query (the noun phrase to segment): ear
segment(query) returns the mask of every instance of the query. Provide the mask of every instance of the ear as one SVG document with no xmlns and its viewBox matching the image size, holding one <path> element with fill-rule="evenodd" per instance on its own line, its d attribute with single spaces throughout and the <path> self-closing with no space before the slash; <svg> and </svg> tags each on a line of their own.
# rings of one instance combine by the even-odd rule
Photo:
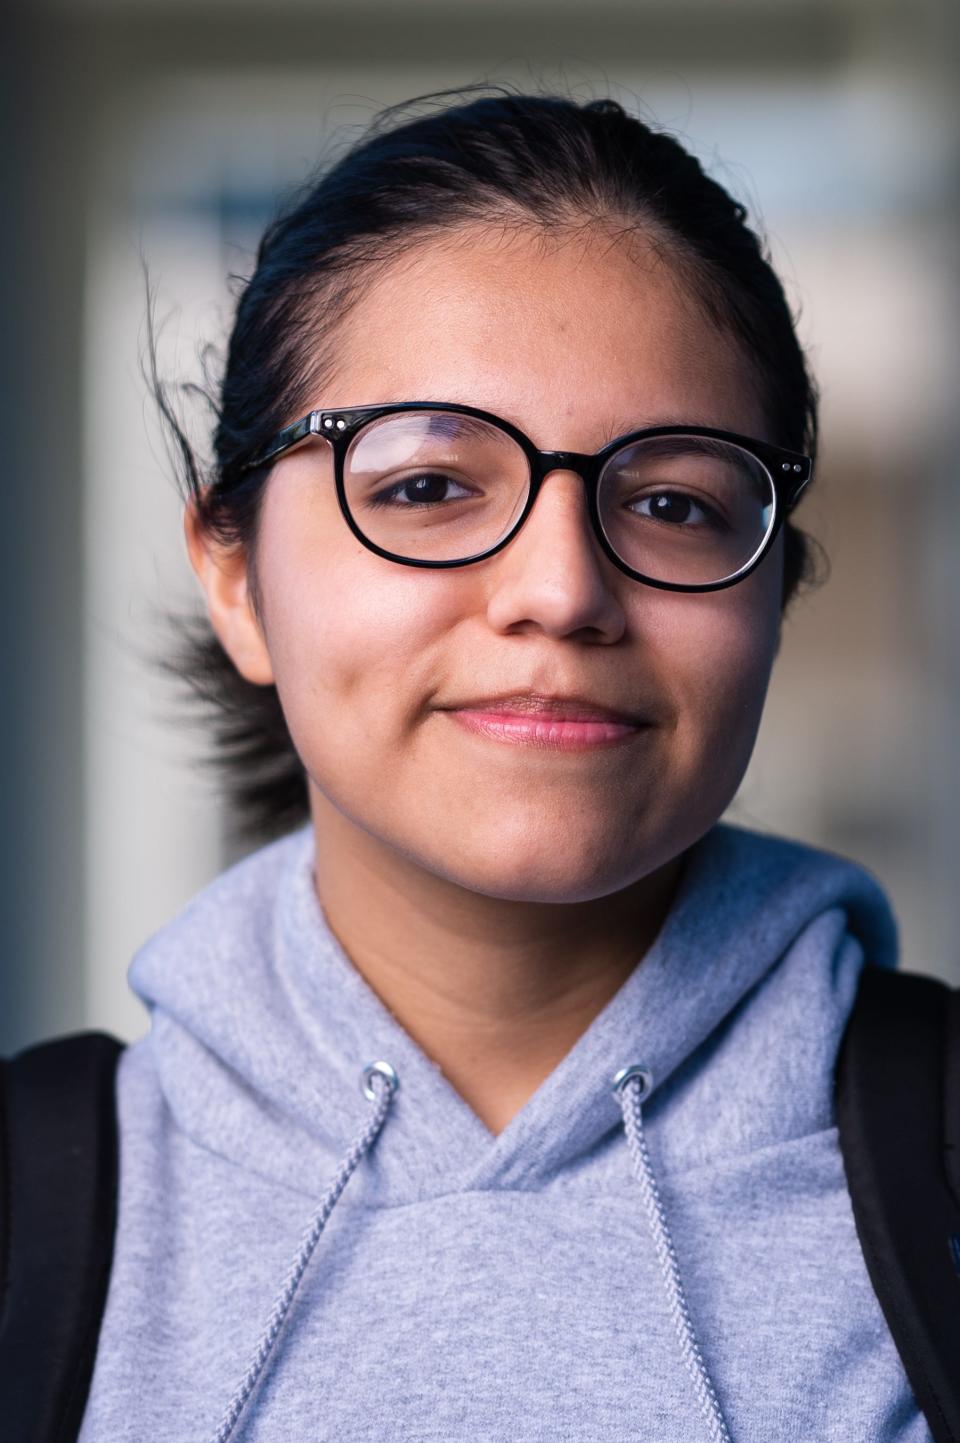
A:
<svg viewBox="0 0 960 1443">
<path fill-rule="evenodd" d="M 198 517 L 195 502 L 189 501 L 184 516 L 184 532 L 190 561 L 204 591 L 211 623 L 218 638 L 239 672 L 249 682 L 260 685 L 273 684 L 274 675 L 263 632 L 253 608 L 249 593 L 247 559 L 242 547 L 228 548 L 203 528 Z"/>
</svg>

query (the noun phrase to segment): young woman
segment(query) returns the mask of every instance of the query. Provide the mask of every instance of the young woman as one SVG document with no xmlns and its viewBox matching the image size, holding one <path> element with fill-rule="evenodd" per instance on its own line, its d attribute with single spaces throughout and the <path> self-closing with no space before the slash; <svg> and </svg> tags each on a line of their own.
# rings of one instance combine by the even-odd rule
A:
<svg viewBox="0 0 960 1443">
<path fill-rule="evenodd" d="M 152 1013 L 150 1033 L 125 1051 L 119 1069 L 120 1187 L 113 1265 L 81 1441 L 589 1440 L 927 1443 L 930 1437 L 865 1269 L 838 1145 L 832 1090 L 838 1047 L 864 964 L 896 965 L 896 927 L 885 893 L 855 862 L 720 822 L 751 757 L 786 607 L 810 570 L 809 543 L 790 517 L 813 473 L 816 397 L 780 286 L 743 211 L 675 141 L 612 103 L 499 91 L 404 120 L 392 111 L 266 232 L 229 341 L 212 473 L 203 475 L 186 446 L 186 542 L 209 612 L 238 803 L 271 840 L 216 880 L 135 956 L 130 983 Z"/>
</svg>

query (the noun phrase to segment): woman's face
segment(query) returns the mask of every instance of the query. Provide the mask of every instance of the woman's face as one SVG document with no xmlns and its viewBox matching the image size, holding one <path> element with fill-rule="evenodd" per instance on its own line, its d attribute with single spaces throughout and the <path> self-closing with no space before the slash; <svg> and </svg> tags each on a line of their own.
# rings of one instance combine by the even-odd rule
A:
<svg viewBox="0 0 960 1443">
<path fill-rule="evenodd" d="M 733 798 L 752 752 L 779 634 L 783 536 L 746 581 L 713 593 L 671 593 L 635 582 L 608 561 L 590 530 L 583 482 L 574 472 L 552 472 L 520 534 L 499 554 L 462 568 L 430 570 L 399 565 L 374 555 L 353 537 L 338 510 L 329 445 L 322 438 L 279 459 L 267 482 L 257 546 L 262 634 L 239 586 L 214 620 L 223 641 L 249 680 L 275 681 L 295 746 L 307 769 L 315 826 L 337 811 L 383 854 L 491 897 L 570 902 L 606 896 L 652 873 L 705 834 Z M 415 247 L 368 288 L 346 320 L 336 351 L 337 375 L 308 402 L 317 409 L 416 399 L 460 402 L 492 411 L 520 426 L 540 448 L 592 452 L 629 429 L 672 423 L 702 424 L 771 439 L 746 363 L 733 342 L 706 319 L 668 266 L 646 245 L 588 231 L 560 245 L 528 234 L 470 231 Z M 470 698 L 508 692 L 574 693 L 650 720 L 626 745 L 566 751 L 505 743 L 465 730 L 449 711 Z"/>
</svg>

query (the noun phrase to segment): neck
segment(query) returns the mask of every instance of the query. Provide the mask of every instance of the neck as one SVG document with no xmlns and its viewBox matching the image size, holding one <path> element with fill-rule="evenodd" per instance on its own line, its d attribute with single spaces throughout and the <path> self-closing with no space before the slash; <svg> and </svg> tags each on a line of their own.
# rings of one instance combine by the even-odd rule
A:
<svg viewBox="0 0 960 1443">
<path fill-rule="evenodd" d="M 349 820 L 311 786 L 311 806 L 316 847 L 315 887 L 329 928 L 373 991 L 494 1136 L 504 1129 L 616 993 L 652 944 L 667 914 L 682 870 L 682 854 L 615 894 L 569 903 L 527 901 L 486 895 L 431 872 Z"/>
</svg>

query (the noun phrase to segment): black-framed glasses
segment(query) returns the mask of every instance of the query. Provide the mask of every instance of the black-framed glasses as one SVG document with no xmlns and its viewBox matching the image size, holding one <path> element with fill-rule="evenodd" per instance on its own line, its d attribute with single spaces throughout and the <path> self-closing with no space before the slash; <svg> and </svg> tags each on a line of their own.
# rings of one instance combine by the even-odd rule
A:
<svg viewBox="0 0 960 1443">
<path fill-rule="evenodd" d="M 386 560 L 417 567 L 456 567 L 481 561 L 507 546 L 531 512 L 546 476 L 558 469 L 576 471 L 584 481 L 591 524 L 602 550 L 618 568 L 641 583 L 677 591 L 713 591 L 742 581 L 760 563 L 812 475 L 811 458 L 734 432 L 700 426 L 658 426 L 623 434 L 594 454 L 538 449 L 521 430 L 505 419 L 472 406 L 442 402 L 405 402 L 313 411 L 285 428 L 240 469 L 245 471 L 270 463 L 310 437 L 323 437 L 332 444 L 338 502 L 347 525 L 362 544 Z"/>
</svg>

